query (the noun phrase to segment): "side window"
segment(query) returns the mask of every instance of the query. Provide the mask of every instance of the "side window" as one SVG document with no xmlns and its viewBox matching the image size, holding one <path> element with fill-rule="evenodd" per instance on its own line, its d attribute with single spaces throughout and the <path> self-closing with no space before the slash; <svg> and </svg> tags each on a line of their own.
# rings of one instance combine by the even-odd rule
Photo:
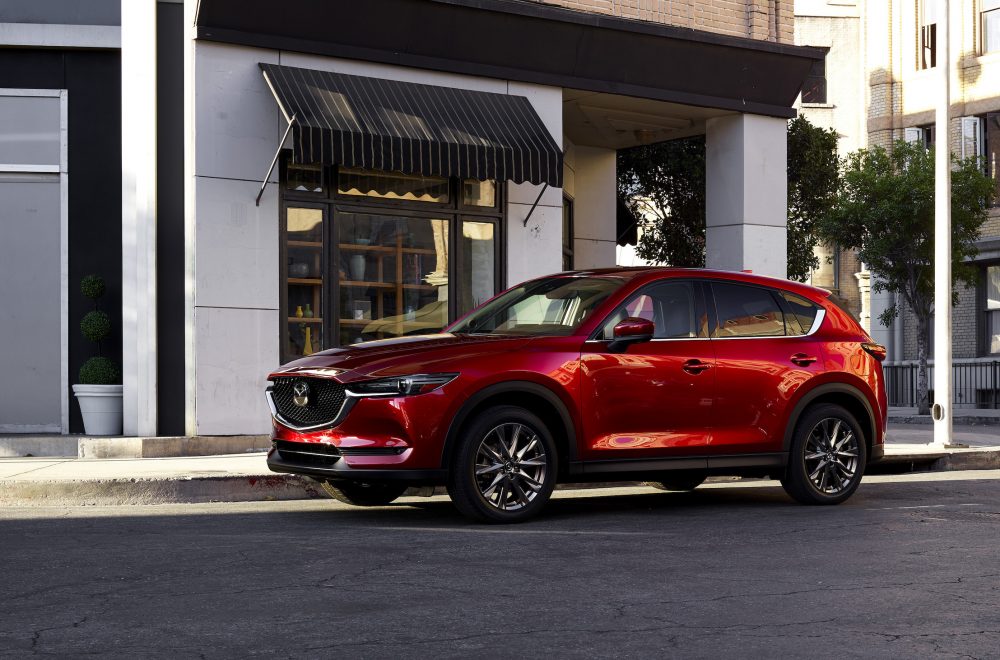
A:
<svg viewBox="0 0 1000 660">
<path fill-rule="evenodd" d="M 787 292 L 781 292 L 781 295 L 787 304 L 790 315 L 786 316 L 787 332 L 788 335 L 804 335 L 809 333 L 815 321 L 819 309 L 817 305 L 800 296 Z"/>
<path fill-rule="evenodd" d="M 707 337 L 707 320 L 703 313 L 699 319 L 695 285 L 690 282 L 668 282 L 651 285 L 632 297 L 610 317 L 603 328 L 602 338 L 608 340 L 612 339 L 614 326 L 626 317 L 637 317 L 653 321 L 655 326 L 654 337 L 662 339 Z"/>
<path fill-rule="evenodd" d="M 784 316 L 776 300 L 769 290 L 757 287 L 725 283 L 713 283 L 711 287 L 713 292 L 719 322 L 713 336 L 719 338 L 781 336 L 785 335 L 785 327 Z"/>
</svg>

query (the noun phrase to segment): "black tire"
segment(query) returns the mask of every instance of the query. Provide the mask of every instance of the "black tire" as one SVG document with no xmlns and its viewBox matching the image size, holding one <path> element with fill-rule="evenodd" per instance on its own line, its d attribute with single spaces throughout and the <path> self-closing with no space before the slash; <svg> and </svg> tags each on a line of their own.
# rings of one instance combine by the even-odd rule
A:
<svg viewBox="0 0 1000 660">
<path fill-rule="evenodd" d="M 647 485 L 661 490 L 670 491 L 691 491 L 695 489 L 704 482 L 707 477 L 707 473 L 695 471 L 691 472 L 679 471 L 675 473 L 671 472 L 657 481 L 646 482 Z"/>
<path fill-rule="evenodd" d="M 448 493 L 456 507 L 464 515 L 474 520 L 491 523 L 514 523 L 526 520 L 537 514 L 549 499 L 557 479 L 558 459 L 555 444 L 550 431 L 539 417 L 526 409 L 515 406 L 499 406 L 483 411 L 464 428 L 451 463 L 448 478 Z M 511 440 L 515 449 L 514 456 L 509 455 Z"/>
<path fill-rule="evenodd" d="M 838 504 L 848 499 L 858 488 L 866 467 L 866 444 L 860 425 L 850 412 L 840 406 L 832 404 L 820 404 L 807 409 L 796 426 L 791 447 L 788 467 L 781 483 L 788 494 L 800 503 L 810 505 L 825 505 Z"/>
<path fill-rule="evenodd" d="M 407 485 L 402 483 L 382 482 L 364 482 L 338 481 L 333 483 L 325 481 L 321 483 L 323 490 L 332 498 L 345 503 L 360 506 L 383 506 L 389 504 L 399 498 L 407 490 Z"/>
</svg>

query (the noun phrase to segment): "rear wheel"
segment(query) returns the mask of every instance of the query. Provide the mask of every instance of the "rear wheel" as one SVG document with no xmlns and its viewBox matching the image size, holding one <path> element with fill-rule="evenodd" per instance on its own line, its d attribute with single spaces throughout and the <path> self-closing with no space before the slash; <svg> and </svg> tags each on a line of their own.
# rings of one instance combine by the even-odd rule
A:
<svg viewBox="0 0 1000 660">
<path fill-rule="evenodd" d="M 407 490 L 407 485 L 398 483 L 336 481 L 338 482 L 322 482 L 322 488 L 327 494 L 338 501 L 358 506 L 380 506 L 389 504 L 401 496 Z"/>
<path fill-rule="evenodd" d="M 558 463 L 555 445 L 550 432 L 541 419 L 526 409 L 514 406 L 499 406 L 485 411 L 464 431 L 462 440 L 453 459 L 449 475 L 448 492 L 455 505 L 464 515 L 477 520 L 496 523 L 520 522 L 533 516 L 542 508 L 551 495 L 556 480 Z"/>
<path fill-rule="evenodd" d="M 863 435 L 856 419 L 844 408 L 831 404 L 824 404 L 808 409 L 797 424 L 792 444 L 787 472 L 781 482 L 787 493 L 802 504 L 837 504 L 846 500 L 853 494 L 859 485 L 866 467 L 866 449 Z"/>
<path fill-rule="evenodd" d="M 703 483 L 707 477 L 707 474 L 700 472 L 679 472 L 675 473 L 669 473 L 657 481 L 649 482 L 645 482 L 650 486 L 661 490 L 672 491 L 689 491 L 693 490 Z"/>
</svg>

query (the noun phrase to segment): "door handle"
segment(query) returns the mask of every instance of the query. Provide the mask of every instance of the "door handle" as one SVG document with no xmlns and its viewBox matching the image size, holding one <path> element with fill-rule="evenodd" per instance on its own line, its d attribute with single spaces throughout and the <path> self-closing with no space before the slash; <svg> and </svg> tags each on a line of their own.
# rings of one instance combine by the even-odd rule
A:
<svg viewBox="0 0 1000 660">
<path fill-rule="evenodd" d="M 818 358 L 814 356 L 810 356 L 804 353 L 796 353 L 789 358 L 791 362 L 798 366 L 805 367 L 810 365 L 818 360 Z"/>
<path fill-rule="evenodd" d="M 701 362 L 700 360 L 694 359 L 688 359 L 682 366 L 683 370 L 692 375 L 697 375 L 711 367 L 711 364 Z"/>
</svg>

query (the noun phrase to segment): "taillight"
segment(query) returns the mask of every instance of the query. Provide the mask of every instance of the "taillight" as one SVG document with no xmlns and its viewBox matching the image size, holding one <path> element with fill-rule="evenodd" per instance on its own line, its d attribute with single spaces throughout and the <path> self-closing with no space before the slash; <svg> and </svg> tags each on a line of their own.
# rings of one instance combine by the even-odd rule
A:
<svg viewBox="0 0 1000 660">
<path fill-rule="evenodd" d="M 875 343 L 862 343 L 862 348 L 880 362 L 884 361 L 887 355 L 887 351 L 886 347 Z"/>
</svg>

